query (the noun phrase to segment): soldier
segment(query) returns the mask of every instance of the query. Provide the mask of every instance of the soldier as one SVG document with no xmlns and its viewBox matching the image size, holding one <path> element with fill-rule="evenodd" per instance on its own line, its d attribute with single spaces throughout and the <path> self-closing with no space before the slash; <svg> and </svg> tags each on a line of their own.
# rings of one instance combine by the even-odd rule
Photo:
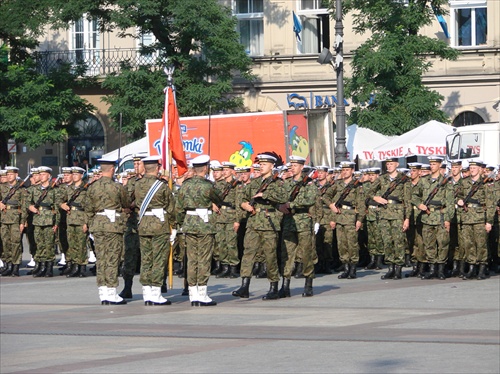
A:
<svg viewBox="0 0 500 374">
<path fill-rule="evenodd" d="M 27 221 L 26 234 L 29 244 L 29 249 L 31 258 L 27 266 L 33 268 L 36 266 L 36 262 L 34 261 L 34 257 L 36 254 L 36 250 L 37 246 L 34 237 L 33 212 L 27 211 Z M 32 167 L 30 171 L 29 185 L 25 191 L 26 196 L 29 195 L 30 191 L 35 188 L 40 182 L 39 177 L 39 173 L 38 168 Z M 27 275 L 32 275 L 32 271 L 28 271 Z"/>
<path fill-rule="evenodd" d="M 15 167 L 6 167 L 7 183 L 0 185 L 0 203 L 1 225 L 1 240 L 3 247 L 2 259 L 6 267 L 0 274 L 2 276 L 19 276 L 19 269 L 22 259 L 22 255 L 21 238 L 27 218 L 26 212 L 23 208 L 24 192 L 22 188 L 22 182 L 18 181 L 18 173 L 19 169 Z"/>
<path fill-rule="evenodd" d="M 158 177 L 160 166 L 159 162 L 161 158 L 157 156 L 150 156 L 142 160 L 145 170 L 144 176 L 135 183 L 135 191 L 136 205 L 140 207 L 138 228 L 140 240 L 141 260 L 140 280 L 142 284 L 143 298 L 145 305 L 171 305 L 170 301 L 162 297 L 161 290 L 170 250 L 170 241 L 171 227 L 174 223 L 175 218 L 174 213 L 175 204 L 172 192 L 167 183 Z"/>
<path fill-rule="evenodd" d="M 364 197 L 362 188 L 359 184 L 359 180 L 355 181 L 353 175 L 355 164 L 354 162 L 343 162 L 341 165 L 341 180 L 336 183 L 335 195 L 328 195 L 328 202 L 331 210 L 335 213 L 332 227 L 335 229 L 337 238 L 337 245 L 341 262 L 344 266 L 344 271 L 337 277 L 340 279 L 357 279 L 356 269 L 359 258 L 358 232 L 366 215 Z"/>
<path fill-rule="evenodd" d="M 414 264 L 411 272 L 404 276 L 408 277 L 420 276 L 424 274 L 424 267 L 426 263 L 425 251 L 423 246 L 422 231 L 422 213 L 417 206 L 412 204 L 412 209 L 410 215 L 410 224 L 406 234 L 409 250 L 411 254 L 411 262 Z M 410 187 L 412 195 L 417 188 L 421 179 L 421 163 L 409 163 L 408 165 L 410 169 Z"/>
<path fill-rule="evenodd" d="M 380 207 L 373 199 L 367 198 L 365 202 L 367 208 L 366 215 L 366 228 L 368 239 L 367 243 L 370 256 L 370 262 L 364 269 L 374 269 L 378 270 L 382 269 L 384 252 L 381 231 L 379 227 Z M 375 167 L 367 170 L 368 181 L 363 184 L 363 191 L 369 191 L 371 187 L 380 175 L 380 168 L 375 168 Z"/>
<path fill-rule="evenodd" d="M 492 188 L 488 188 L 486 178 L 481 175 L 482 162 L 478 160 L 469 161 L 470 178 L 463 179 L 462 183 L 457 195 L 457 205 L 461 209 L 460 216 L 462 226 L 464 242 L 464 248 L 466 248 L 466 260 L 469 265 L 469 271 L 464 275 L 463 279 L 472 279 L 476 274 L 477 267 L 480 267 L 476 278 L 479 280 L 486 278 L 487 252 L 487 234 L 491 231 L 496 209 L 495 195 Z"/>
<path fill-rule="evenodd" d="M 133 278 L 140 264 L 140 243 L 137 224 L 137 210 L 138 208 L 135 202 L 135 185 L 137 181 L 141 179 L 145 172 L 144 167 L 143 160 L 146 156 L 143 154 L 136 154 L 133 156 L 134 174 L 130 173 L 130 178 L 127 178 L 125 186 L 129 198 L 131 202 L 130 213 L 127 218 L 124 236 L 124 252 L 122 272 L 124 283 L 124 287 L 119 296 L 125 299 L 131 299 L 133 296 L 132 292 Z"/>
<path fill-rule="evenodd" d="M 318 190 L 317 199 L 318 208 L 316 210 L 318 215 L 313 222 L 318 223 L 318 231 L 316 235 L 316 249 L 318 258 L 317 273 L 332 274 L 331 268 L 333 261 L 332 243 L 333 241 L 333 230 L 330 224 L 333 220 L 333 214 L 325 198 L 326 192 L 333 187 L 332 183 L 327 180 L 329 166 L 323 165 L 317 167 L 317 173 L 316 186 Z"/>
<path fill-rule="evenodd" d="M 210 164 L 210 168 L 212 172 L 212 177 L 215 184 L 215 188 L 220 192 L 223 188 L 224 177 L 222 172 L 223 170 L 222 164 L 217 160 L 212 160 Z M 222 269 L 222 265 L 220 259 L 220 251 L 221 251 L 217 233 L 216 233 L 212 260 L 214 264 L 211 271 L 211 275 L 217 275 Z"/>
<path fill-rule="evenodd" d="M 463 247 L 462 231 L 459 222 L 459 214 L 460 212 L 455 204 L 454 213 L 450 223 L 450 235 L 449 258 L 452 262 L 451 267 L 451 277 L 463 276 L 465 272 L 465 263 L 466 259 L 464 255 L 465 251 Z M 454 198 L 458 193 L 461 183 L 461 176 L 462 160 L 455 160 L 451 162 L 450 176 L 451 174 L 451 183 L 453 188 Z"/>
<path fill-rule="evenodd" d="M 72 262 L 68 260 L 67 253 L 69 246 L 67 235 L 67 215 L 66 211 L 59 207 L 60 213 L 60 225 L 58 229 L 58 237 L 57 235 L 58 246 L 61 253 L 61 258 L 57 265 L 62 266 L 61 273 L 67 274 L 71 268 Z M 59 199 L 60 200 L 67 195 L 67 188 L 71 186 L 73 182 L 72 173 L 72 167 L 61 167 L 62 175 L 62 182 L 58 186 L 56 191 L 60 194 Z"/>
<path fill-rule="evenodd" d="M 240 288 L 232 292 L 233 297 L 249 298 L 249 288 L 253 265 L 258 251 L 262 249 L 266 260 L 267 270 L 267 276 L 270 283 L 269 292 L 261 299 L 266 300 L 274 300 L 279 298 L 278 291 L 279 274 L 276 249 L 277 247 L 282 214 L 275 208 L 276 204 L 285 203 L 287 199 L 285 190 L 277 173 L 273 174 L 273 167 L 278 161 L 278 155 L 273 152 L 268 152 L 257 155 L 257 161 L 260 165 L 260 178 L 254 179 L 245 189 L 241 207 L 249 213 L 244 241 L 244 252 L 241 264 L 241 270 L 242 284 Z"/>
<path fill-rule="evenodd" d="M 378 178 L 373 184 L 366 196 L 381 205 L 379 225 L 381 232 L 383 232 L 382 238 L 384 246 L 385 262 L 389 264 L 389 270 L 381 279 L 402 279 L 402 266 L 404 265 L 405 243 L 406 239 L 404 233 L 409 228 L 409 220 L 411 208 L 411 190 L 408 182 L 406 184 L 407 176 L 397 171 L 399 165 L 397 157 L 386 158 L 386 163 L 387 173 Z"/>
<path fill-rule="evenodd" d="M 55 253 L 54 249 L 55 241 L 55 237 L 59 224 L 60 217 L 59 210 L 59 199 L 55 187 L 57 180 L 51 183 L 51 175 L 52 169 L 48 167 L 42 166 L 38 168 L 39 172 L 40 184 L 30 190 L 26 199 L 26 205 L 31 212 L 34 213 L 33 219 L 34 231 L 34 238 L 37 244 L 37 251 L 34 259 L 37 264 L 32 273 L 34 277 L 53 277 L 53 263 L 55 259 Z"/>
<path fill-rule="evenodd" d="M 182 231 L 185 235 L 187 256 L 187 279 L 191 306 L 213 306 L 218 304 L 207 295 L 207 285 L 209 278 L 215 238 L 215 218 L 213 212 L 214 207 L 222 202 L 219 194 L 212 183 L 206 177 L 209 171 L 210 158 L 206 155 L 201 155 L 192 160 L 193 170 L 194 175 L 184 182 L 178 193 L 176 213 L 178 223 L 182 223 Z"/>
<path fill-rule="evenodd" d="M 238 185 L 236 187 L 236 209 L 238 213 L 240 226 L 239 226 L 237 234 L 238 252 L 238 258 L 241 260 L 244 250 L 244 236 L 246 229 L 247 219 L 247 215 L 245 211 L 241 208 L 241 203 L 242 201 L 244 188 L 251 182 L 251 171 L 252 169 L 249 165 L 244 167 L 240 167 L 235 169 L 237 173 L 237 177 L 239 181 Z"/>
<path fill-rule="evenodd" d="M 89 229 L 94 238 L 96 259 L 96 273 L 99 296 L 102 305 L 111 305 L 126 304 L 125 300 L 117 294 L 119 264 L 123 254 L 123 238 L 126 222 L 126 215 L 130 207 L 130 201 L 125 187 L 113 180 L 115 160 L 111 159 L 98 159 L 101 166 L 101 176 L 88 188 L 86 197 L 85 210 L 87 214 L 87 221 L 90 222 Z"/>
<path fill-rule="evenodd" d="M 446 279 L 444 269 L 446 263 L 448 259 L 450 222 L 453 216 L 454 206 L 453 188 L 449 182 L 449 178 L 443 176 L 440 171 L 443 158 L 436 155 L 428 158 L 430 164 L 431 174 L 427 177 L 422 179 L 416 188 L 412 191 L 412 202 L 422 213 L 422 236 L 424 245 L 426 262 L 429 263 L 429 271 L 422 275 L 422 279 L 429 279 L 434 278 L 437 271 L 437 277 L 442 280 Z"/>
<path fill-rule="evenodd" d="M 78 167 L 72 167 L 72 179 L 73 183 L 67 188 L 62 189 L 61 196 L 62 202 L 60 206 L 63 211 L 67 214 L 67 237 L 69 247 L 67 251 L 67 258 L 68 264 L 67 271 L 63 272 L 68 277 L 85 277 L 85 269 L 87 262 L 87 249 L 86 245 L 88 233 L 87 216 L 84 211 L 84 207 L 86 196 L 86 192 L 88 185 L 85 185 L 82 180 L 85 169 Z"/>
</svg>

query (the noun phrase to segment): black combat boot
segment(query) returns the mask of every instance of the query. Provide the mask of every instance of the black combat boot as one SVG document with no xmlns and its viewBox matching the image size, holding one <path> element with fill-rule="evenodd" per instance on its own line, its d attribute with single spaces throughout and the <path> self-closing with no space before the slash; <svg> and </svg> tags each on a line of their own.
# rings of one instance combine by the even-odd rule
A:
<svg viewBox="0 0 500 374">
<path fill-rule="evenodd" d="M 27 275 L 34 275 L 39 272 L 41 265 L 41 263 L 40 262 L 36 262 L 35 265 L 35 267 L 31 270 L 27 272 Z"/>
<path fill-rule="evenodd" d="M 402 266 L 400 265 L 395 265 L 395 269 L 393 279 L 395 280 L 402 279 Z"/>
<path fill-rule="evenodd" d="M 39 271 L 33 274 L 33 277 L 44 277 L 46 273 L 47 269 L 47 262 L 42 262 L 40 266 Z"/>
<path fill-rule="evenodd" d="M 53 265 L 54 265 L 52 261 L 48 261 L 46 264 L 46 268 L 45 277 L 53 277 Z"/>
<path fill-rule="evenodd" d="M 133 279 L 124 279 L 124 287 L 122 291 L 120 292 L 119 296 L 124 299 L 131 299 L 133 298 L 132 287 L 133 283 Z"/>
<path fill-rule="evenodd" d="M 215 260 L 215 266 L 212 271 L 211 274 L 212 275 L 217 275 L 221 270 L 221 262 L 217 260 L 216 262 Z"/>
<path fill-rule="evenodd" d="M 338 279 L 345 279 L 349 276 L 350 270 L 350 265 L 349 263 L 345 263 L 344 265 L 343 263 L 343 268 L 344 268 L 343 272 L 338 276 Z"/>
<path fill-rule="evenodd" d="M 375 270 L 379 270 L 383 269 L 383 255 L 376 255 L 376 263 Z"/>
<path fill-rule="evenodd" d="M 278 288 L 278 283 L 277 281 L 275 282 L 271 282 L 270 284 L 270 288 L 267 294 L 262 297 L 263 300 L 274 300 L 279 299 Z"/>
<path fill-rule="evenodd" d="M 405 276 L 406 278 L 410 277 L 414 277 L 418 276 L 418 266 L 420 263 L 418 262 L 417 264 L 413 265 L 412 269 L 410 273 L 406 273 Z"/>
<path fill-rule="evenodd" d="M 461 278 L 463 278 L 465 275 L 466 274 L 465 269 L 466 262 L 464 260 L 460 260 L 459 265 L 459 273 L 458 277 Z"/>
<path fill-rule="evenodd" d="M 265 262 L 260 264 L 259 272 L 256 276 L 256 278 L 262 279 L 267 278 L 267 263 Z"/>
<path fill-rule="evenodd" d="M 426 263 L 422 262 L 419 262 L 418 265 L 417 269 L 417 273 L 416 276 L 420 276 L 424 275 L 425 271 L 425 269 Z"/>
<path fill-rule="evenodd" d="M 283 278 L 283 283 L 281 288 L 279 291 L 279 298 L 282 298 L 291 297 L 290 288 L 290 279 L 286 278 Z"/>
<path fill-rule="evenodd" d="M 261 263 L 257 262 L 255 262 L 253 266 L 252 273 L 253 276 L 257 276 L 259 274 L 260 270 Z"/>
<path fill-rule="evenodd" d="M 20 265 L 18 264 L 14 264 L 12 269 L 12 273 L 11 276 L 14 277 L 19 277 L 19 269 Z"/>
<path fill-rule="evenodd" d="M 300 262 L 298 264 L 297 262 L 296 271 L 294 277 L 297 279 L 304 278 L 303 271 L 303 264 L 304 263 Z"/>
<path fill-rule="evenodd" d="M 441 280 L 445 280 L 446 279 L 445 272 L 445 264 L 443 263 L 439 263 L 438 266 L 437 274 L 437 278 Z"/>
<path fill-rule="evenodd" d="M 61 271 L 61 275 L 68 275 L 74 272 L 75 270 L 76 272 L 78 268 L 77 264 L 76 264 L 69 262 L 65 265 L 64 270 Z"/>
<path fill-rule="evenodd" d="M 387 279 L 392 279 L 394 277 L 395 271 L 395 265 L 393 264 L 389 264 L 388 267 L 388 272 L 380 277 L 384 280 Z"/>
<path fill-rule="evenodd" d="M 232 295 L 236 297 L 245 298 L 249 298 L 249 292 L 250 278 L 248 277 L 242 277 L 242 284 L 240 288 L 232 292 Z"/>
<path fill-rule="evenodd" d="M 8 262 L 6 265 L 5 269 L 0 273 L 1 276 L 10 276 L 12 274 L 13 266 L 12 262 Z"/>
<path fill-rule="evenodd" d="M 313 282 L 313 278 L 311 277 L 307 277 L 305 280 L 305 284 L 303 293 L 302 294 L 303 297 L 309 297 L 313 296 L 313 286 L 312 288 Z M 354 265 L 353 267 L 355 267 Z"/>
<path fill-rule="evenodd" d="M 460 272 L 459 267 L 459 262 L 456 260 L 454 260 L 452 264 L 451 277 L 458 277 Z"/>
<path fill-rule="evenodd" d="M 407 267 L 412 267 L 411 255 L 409 254 L 405 254 L 404 266 Z"/>
<path fill-rule="evenodd" d="M 432 263 L 433 264 L 429 264 L 429 271 L 421 275 L 421 279 L 431 279 L 435 277 L 436 269 L 436 264 Z"/>
<path fill-rule="evenodd" d="M 479 269 L 477 277 L 477 280 L 482 280 L 486 279 L 486 272 L 485 274 L 486 268 L 486 264 L 482 264 L 484 263 L 480 264 L 479 265 Z"/>
<path fill-rule="evenodd" d="M 228 264 L 224 264 L 222 265 L 222 269 L 216 276 L 216 278 L 225 278 L 229 277 L 230 271 L 229 266 Z"/>
<path fill-rule="evenodd" d="M 370 255 L 370 261 L 365 268 L 367 270 L 371 270 L 376 268 L 376 256 L 374 255 Z"/>
<path fill-rule="evenodd" d="M 356 279 L 357 277 L 356 272 L 357 268 L 357 264 L 353 263 L 351 265 L 350 263 L 350 268 L 348 276 L 348 279 Z"/>
<path fill-rule="evenodd" d="M 462 279 L 465 280 L 474 278 L 476 271 L 476 266 L 473 264 L 469 264 L 469 271 L 466 273 Z"/>
<path fill-rule="evenodd" d="M 79 277 L 81 268 L 80 270 L 80 268 L 79 265 L 75 264 L 72 264 L 71 268 L 70 266 L 71 271 L 69 272 L 64 272 L 62 273 L 67 275 L 66 276 L 67 278 L 74 277 Z"/>
<path fill-rule="evenodd" d="M 79 277 L 81 278 L 85 278 L 86 276 L 85 271 L 86 273 L 86 265 L 78 265 L 80 269 L 79 272 Z"/>
<path fill-rule="evenodd" d="M 232 266 L 231 264 L 230 269 L 229 278 L 234 279 L 239 277 L 239 274 L 237 270 L 237 266 Z"/>
<path fill-rule="evenodd" d="M 179 267 L 174 272 L 175 275 L 180 276 L 184 274 L 184 262 L 182 261 L 180 262 L 179 263 Z"/>
</svg>

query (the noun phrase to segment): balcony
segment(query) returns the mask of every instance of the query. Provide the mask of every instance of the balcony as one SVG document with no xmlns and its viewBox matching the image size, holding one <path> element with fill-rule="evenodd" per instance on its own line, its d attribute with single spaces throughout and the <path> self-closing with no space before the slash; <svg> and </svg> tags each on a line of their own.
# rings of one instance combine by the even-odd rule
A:
<svg viewBox="0 0 500 374">
<path fill-rule="evenodd" d="M 103 77 L 112 73 L 118 73 L 124 64 L 130 66 L 134 71 L 143 66 L 159 68 L 166 65 L 166 59 L 159 57 L 157 53 L 144 52 L 144 50 L 131 48 L 119 48 L 117 49 L 99 49 L 77 50 L 49 51 L 38 51 L 34 54 L 36 62 L 37 71 L 42 74 L 46 74 L 50 71 L 57 68 L 62 64 L 71 64 L 75 69 L 82 68 L 82 75 L 88 76 Z"/>
</svg>

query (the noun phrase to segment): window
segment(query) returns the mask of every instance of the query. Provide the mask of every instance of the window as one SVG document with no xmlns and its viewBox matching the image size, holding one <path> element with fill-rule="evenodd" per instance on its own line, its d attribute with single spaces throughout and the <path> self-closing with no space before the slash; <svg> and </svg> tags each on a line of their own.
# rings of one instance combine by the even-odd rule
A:
<svg viewBox="0 0 500 374">
<path fill-rule="evenodd" d="M 471 47 L 485 45 L 487 40 L 487 12 L 486 1 L 465 1 L 462 0 L 458 1 L 450 1 L 451 12 L 450 10 L 452 45 L 456 47 Z"/>
<path fill-rule="evenodd" d="M 263 0 L 234 0 L 233 5 L 234 13 L 238 20 L 238 24 L 237 29 L 240 35 L 240 41 L 244 46 L 247 54 L 251 56 L 256 56 L 263 55 L 263 7 L 264 3 Z"/>
<path fill-rule="evenodd" d="M 452 126 L 457 127 L 467 126 L 477 124 L 484 123 L 484 119 L 478 114 L 474 112 L 470 111 L 466 111 L 461 113 L 453 120 Z"/>
<path fill-rule="evenodd" d="M 154 49 L 155 44 L 156 40 L 155 36 L 150 32 L 146 32 L 142 33 L 139 30 L 139 37 L 137 40 L 137 46 L 139 50 L 137 57 L 137 64 L 142 65 L 153 64 L 157 57 L 157 53 Z"/>
<path fill-rule="evenodd" d="M 305 54 L 309 53 L 313 54 L 320 53 L 325 48 L 330 48 L 330 17 L 328 11 L 328 0 L 300 0 L 297 15 L 299 17 L 302 27 L 301 38 L 301 42 L 298 42 L 298 51 Z"/>
<path fill-rule="evenodd" d="M 85 15 L 74 23 L 71 28 L 71 39 L 73 54 L 73 61 L 76 63 L 81 64 L 85 63 L 88 69 L 87 74 L 93 75 L 98 74 L 100 60 L 99 56 L 100 40 L 100 34 L 98 28 L 98 23 L 96 18 L 88 19 L 86 15 Z"/>
</svg>

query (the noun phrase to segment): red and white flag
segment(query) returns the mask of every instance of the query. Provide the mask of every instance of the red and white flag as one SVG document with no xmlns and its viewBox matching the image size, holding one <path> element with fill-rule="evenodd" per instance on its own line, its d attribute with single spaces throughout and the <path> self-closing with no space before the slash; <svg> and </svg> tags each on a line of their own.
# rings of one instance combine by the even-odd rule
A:
<svg viewBox="0 0 500 374">
<path fill-rule="evenodd" d="M 180 126 L 180 122 L 174 94 L 172 88 L 168 87 L 165 91 L 165 106 L 162 118 L 163 128 L 161 138 L 161 155 L 163 168 L 166 169 L 169 162 L 169 152 L 171 152 L 172 158 L 176 161 L 179 176 L 183 175 L 188 170 L 186 157 L 184 151 Z"/>
</svg>

